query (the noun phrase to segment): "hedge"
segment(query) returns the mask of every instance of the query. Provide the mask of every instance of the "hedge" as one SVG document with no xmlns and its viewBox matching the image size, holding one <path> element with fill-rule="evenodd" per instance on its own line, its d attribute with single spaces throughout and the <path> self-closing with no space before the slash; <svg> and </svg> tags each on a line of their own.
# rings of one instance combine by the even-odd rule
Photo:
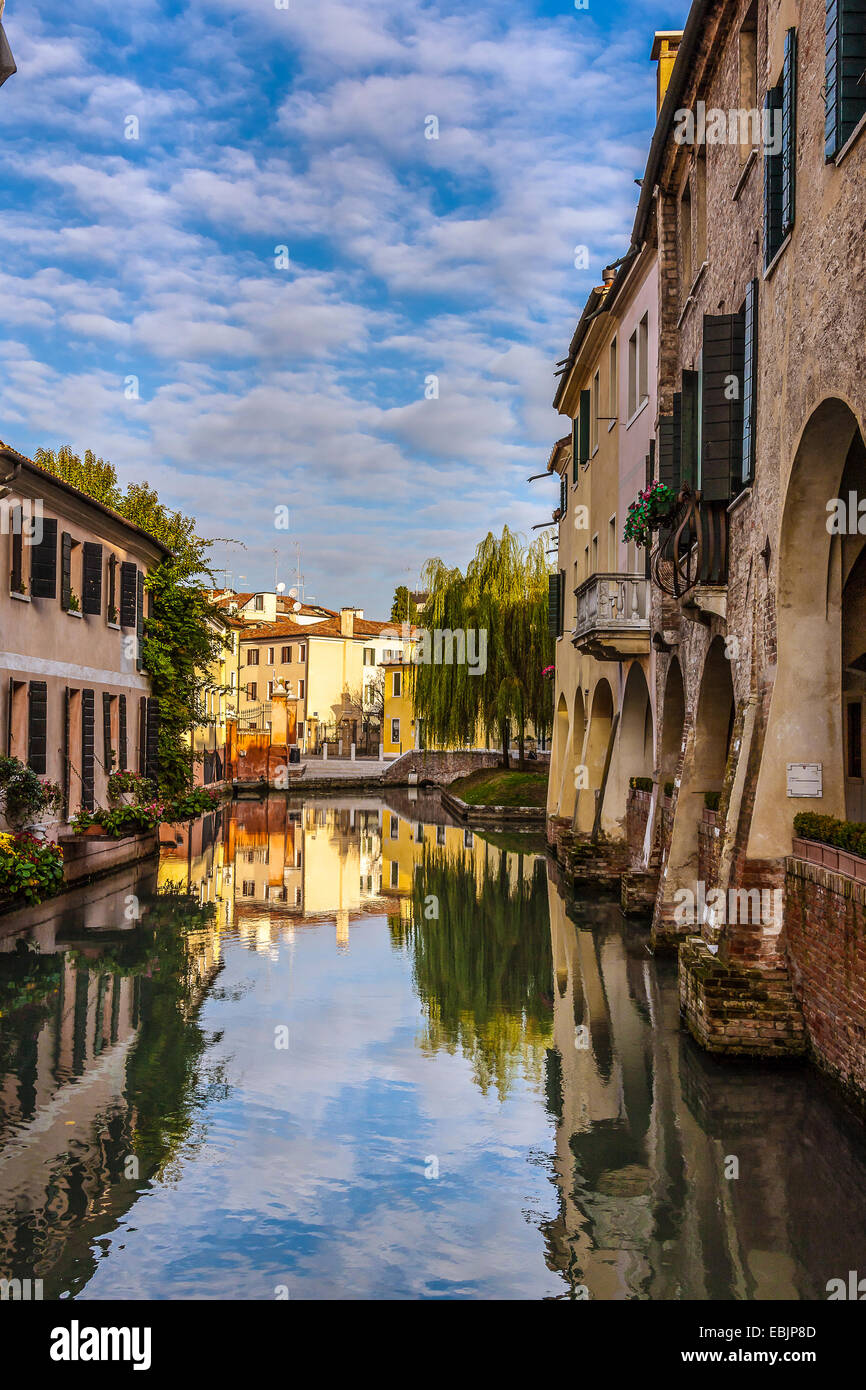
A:
<svg viewBox="0 0 866 1390">
<path fill-rule="evenodd" d="M 866 857 L 866 823 L 841 820 L 834 817 L 813 812 L 801 812 L 794 816 L 794 834 L 801 838 L 827 844 L 846 851 Z"/>
<path fill-rule="evenodd" d="M 652 791 L 653 782 L 651 777 L 639 776 L 634 776 L 629 778 L 629 784 L 630 788 L 635 790 Z"/>
</svg>

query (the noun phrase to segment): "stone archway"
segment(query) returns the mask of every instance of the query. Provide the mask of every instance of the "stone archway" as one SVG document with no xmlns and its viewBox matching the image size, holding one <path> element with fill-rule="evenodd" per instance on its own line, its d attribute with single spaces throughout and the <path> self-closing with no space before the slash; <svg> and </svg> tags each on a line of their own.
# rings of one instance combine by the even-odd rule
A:
<svg viewBox="0 0 866 1390">
<path fill-rule="evenodd" d="M 594 824 L 597 798 L 596 793 L 600 791 L 614 715 L 614 702 L 610 685 L 606 678 L 600 678 L 593 691 L 590 718 L 585 740 L 582 763 L 584 771 L 581 788 L 578 793 L 575 817 L 575 829 L 582 833 L 591 833 Z M 601 829 L 616 832 L 616 823 L 607 822 L 603 813 Z"/>
<path fill-rule="evenodd" d="M 844 817 L 853 795 L 847 773 L 857 770 L 854 743 L 857 730 L 847 708 L 854 703 L 862 710 L 859 675 L 864 617 L 862 552 L 866 539 L 857 529 L 859 518 L 850 517 L 849 493 L 856 500 L 866 498 L 866 452 L 856 418 L 846 403 L 833 397 L 816 408 L 802 432 L 789 477 L 780 531 L 777 591 L 777 667 L 746 853 L 749 859 L 780 859 L 791 851 L 793 813 L 808 810 Z M 822 796 L 788 798 L 787 769 L 789 763 L 820 765 Z M 842 509 L 833 509 L 833 498 L 841 500 Z"/>
<path fill-rule="evenodd" d="M 560 816 L 567 818 L 573 818 L 576 793 L 576 770 L 581 764 L 585 731 L 585 710 L 582 690 L 578 687 L 575 692 L 573 709 L 570 726 L 571 730 L 570 744 L 563 776 L 560 799 Z"/>
<path fill-rule="evenodd" d="M 569 719 L 565 694 L 561 692 L 554 717 L 551 764 L 548 787 L 548 815 L 558 815 L 561 802 L 563 779 L 568 763 L 569 729 Z"/>
<path fill-rule="evenodd" d="M 660 758 L 659 767 L 661 787 L 674 779 L 681 752 L 685 714 L 685 694 L 681 667 L 678 658 L 674 657 L 670 662 L 665 683 L 660 736 Z"/>
<path fill-rule="evenodd" d="M 635 777 L 652 777 L 654 765 L 654 748 L 652 710 L 649 691 L 644 671 L 638 662 L 632 662 L 626 679 L 615 743 L 605 794 L 603 809 L 603 821 L 616 823 L 622 836 L 626 835 L 626 817 L 630 778 Z"/>
</svg>

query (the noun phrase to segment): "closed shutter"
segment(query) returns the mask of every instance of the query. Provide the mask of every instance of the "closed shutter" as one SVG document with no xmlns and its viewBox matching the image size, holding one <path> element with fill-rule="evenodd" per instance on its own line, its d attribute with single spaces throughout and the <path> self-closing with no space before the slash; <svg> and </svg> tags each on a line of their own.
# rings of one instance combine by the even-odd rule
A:
<svg viewBox="0 0 866 1390">
<path fill-rule="evenodd" d="M 125 561 L 121 565 L 121 583 L 120 624 L 124 627 L 136 627 L 137 591 L 137 568 L 134 563 Z"/>
<path fill-rule="evenodd" d="M 95 696 L 93 690 L 82 690 L 81 695 L 81 804 L 84 809 L 91 811 L 94 807 L 95 717 Z"/>
<path fill-rule="evenodd" d="M 660 416 L 658 426 L 658 481 L 677 492 L 680 486 L 679 447 L 679 420 L 672 415 Z"/>
<path fill-rule="evenodd" d="M 742 464 L 744 342 L 744 320 L 741 314 L 703 316 L 701 452 L 700 475 L 702 496 L 709 501 L 727 501 L 731 498 L 733 481 L 739 482 Z"/>
<path fill-rule="evenodd" d="M 563 634 L 565 623 L 564 618 L 565 608 L 566 574 L 564 570 L 559 571 L 559 600 L 558 633 Z"/>
<path fill-rule="evenodd" d="M 111 773 L 112 769 L 111 713 L 111 695 L 107 692 L 102 692 L 103 718 L 103 764 L 107 775 Z"/>
<path fill-rule="evenodd" d="M 588 464 L 590 455 L 590 426 L 591 394 L 589 390 L 583 390 L 580 394 L 579 425 L 579 460 L 582 465 Z"/>
<path fill-rule="evenodd" d="M 13 723 L 15 682 L 14 677 L 10 677 L 8 685 L 8 699 L 6 715 L 6 753 L 9 757 L 13 756 Z"/>
<path fill-rule="evenodd" d="M 754 478 L 757 374 L 757 305 L 758 283 L 755 278 L 747 286 L 744 310 L 743 412 L 742 453 L 740 463 L 740 481 L 744 486 Z"/>
<path fill-rule="evenodd" d="M 841 0 L 827 0 L 825 20 L 825 158 L 829 160 L 834 156 L 843 143 L 841 139 L 841 104 L 839 98 L 839 66 L 841 55 L 841 47 L 840 40 Z"/>
<path fill-rule="evenodd" d="M 862 77 L 866 64 L 866 0 L 827 0 L 825 24 L 826 53 L 825 66 L 825 157 L 830 160 L 843 147 L 866 112 L 866 80 Z"/>
<path fill-rule="evenodd" d="M 86 614 L 100 614 L 102 607 L 102 585 L 103 549 L 101 545 L 93 542 L 86 542 L 83 547 L 83 578 L 82 611 Z"/>
<path fill-rule="evenodd" d="M 28 765 L 32 771 L 40 775 L 45 775 L 47 770 L 47 683 L 43 681 L 30 681 L 29 686 L 28 729 Z"/>
<path fill-rule="evenodd" d="M 69 812 L 71 769 L 71 709 L 73 690 L 66 686 L 64 694 L 63 754 L 62 780 L 63 802 L 63 818 L 68 819 Z"/>
<path fill-rule="evenodd" d="M 71 594 L 71 564 L 72 538 L 69 532 L 63 532 L 61 539 L 61 585 L 60 600 L 63 610 L 69 610 Z"/>
<path fill-rule="evenodd" d="M 118 767 L 120 771 L 127 771 L 127 704 L 125 695 L 119 695 L 118 723 L 119 730 L 118 741 Z"/>
<path fill-rule="evenodd" d="M 109 622 L 117 622 L 118 618 L 117 603 L 117 568 L 118 562 L 116 557 L 113 553 L 109 555 L 108 568 L 108 609 L 107 616 Z"/>
<path fill-rule="evenodd" d="M 781 153 L 773 154 L 765 144 L 764 159 L 764 263 L 765 269 L 774 258 L 781 244 L 782 210 L 782 178 Z M 779 118 L 782 96 L 781 85 L 767 91 L 765 102 L 766 118 L 769 123 L 768 128 L 771 132 Z"/>
<path fill-rule="evenodd" d="M 144 609 L 144 581 L 145 577 L 143 571 L 137 571 L 136 640 L 136 666 L 139 671 L 144 670 L 143 655 Z"/>
<path fill-rule="evenodd" d="M 789 28 L 785 37 L 785 52 L 782 79 L 782 139 L 781 162 L 781 234 L 783 238 L 792 230 L 795 219 L 797 64 L 797 32 L 795 28 Z"/>
<path fill-rule="evenodd" d="M 141 776 L 145 776 L 146 754 L 146 717 L 147 699 L 143 695 L 139 700 L 137 743 L 137 757 L 138 771 Z"/>
<path fill-rule="evenodd" d="M 57 577 L 57 520 L 50 518 L 42 518 L 42 537 L 39 543 L 33 547 L 31 554 L 31 594 L 35 597 L 55 598 Z"/>
<path fill-rule="evenodd" d="M 682 387 L 680 405 L 680 460 L 681 482 L 694 488 L 697 482 L 698 446 L 698 405 L 699 375 L 697 371 L 684 370 L 682 374 Z"/>
<path fill-rule="evenodd" d="M 560 608 L 560 572 L 549 574 L 548 619 L 548 627 L 550 635 L 554 639 L 559 636 L 561 631 L 559 622 Z"/>
<path fill-rule="evenodd" d="M 576 484 L 578 480 L 579 454 L 580 450 L 579 445 L 579 415 L 572 420 L 572 482 Z"/>
<path fill-rule="evenodd" d="M 159 717 L 159 699 L 151 696 L 146 703 L 145 775 L 150 781 L 158 782 L 158 739 Z"/>
<path fill-rule="evenodd" d="M 11 510 L 10 520 L 12 529 L 10 586 L 12 591 L 18 593 L 23 592 L 23 538 L 22 534 L 23 518 L 21 505 L 16 505 Z"/>
<path fill-rule="evenodd" d="M 567 477 L 563 474 L 560 479 L 560 508 L 561 518 L 565 517 L 567 511 L 568 489 Z"/>
</svg>

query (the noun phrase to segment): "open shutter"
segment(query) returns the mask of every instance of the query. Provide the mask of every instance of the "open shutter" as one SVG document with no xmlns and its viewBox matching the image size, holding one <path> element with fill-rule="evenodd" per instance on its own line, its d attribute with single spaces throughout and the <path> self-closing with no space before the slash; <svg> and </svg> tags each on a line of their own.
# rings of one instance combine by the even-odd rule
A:
<svg viewBox="0 0 866 1390">
<path fill-rule="evenodd" d="M 21 505 L 16 505 L 11 510 L 10 519 L 12 531 L 11 550 L 11 564 L 10 585 L 12 592 L 23 593 L 23 517 Z"/>
<path fill-rule="evenodd" d="M 755 278 L 747 286 L 744 311 L 743 414 L 742 452 L 740 462 L 740 483 L 746 485 L 754 478 L 757 374 L 757 305 L 758 283 Z"/>
<path fill-rule="evenodd" d="M 43 681 L 30 681 L 29 686 L 28 731 L 28 750 L 27 763 L 33 772 L 45 776 L 47 768 L 47 683 Z"/>
<path fill-rule="evenodd" d="M 560 509 L 561 519 L 565 517 L 567 511 L 568 493 L 568 487 L 567 478 L 564 473 L 560 478 Z"/>
<path fill-rule="evenodd" d="M 63 610 L 69 610 L 71 594 L 71 564 L 72 538 L 69 532 L 63 532 L 61 539 L 61 585 L 60 600 Z"/>
<path fill-rule="evenodd" d="M 679 421 L 672 415 L 659 416 L 658 429 L 658 481 L 678 492 L 680 485 L 679 452 Z"/>
<path fill-rule="evenodd" d="M 796 146 L 797 57 L 797 32 L 794 27 L 786 31 L 782 84 L 781 212 L 781 235 L 783 239 L 791 231 L 795 220 Z"/>
<path fill-rule="evenodd" d="M 827 0 L 825 23 L 825 157 L 831 160 L 846 143 L 866 111 L 866 81 L 862 78 L 866 64 L 866 0 Z"/>
<path fill-rule="evenodd" d="M 701 409 L 701 493 L 708 501 L 728 501 L 732 494 L 732 482 L 739 482 L 742 464 L 744 341 L 744 322 L 742 315 L 703 315 L 703 375 Z"/>
<path fill-rule="evenodd" d="M 559 636 L 561 631 L 559 622 L 560 606 L 560 572 L 549 574 L 548 617 L 548 627 L 550 635 L 554 639 Z"/>
<path fill-rule="evenodd" d="M 101 545 L 93 542 L 86 542 L 83 547 L 83 580 L 82 611 L 86 614 L 100 614 L 102 607 L 102 587 L 103 549 Z"/>
<path fill-rule="evenodd" d="M 81 804 L 84 809 L 91 811 L 94 807 L 95 713 L 95 698 L 93 690 L 82 690 L 81 695 Z"/>
<path fill-rule="evenodd" d="M 127 703 L 125 695 L 119 695 L 118 724 L 119 731 L 118 740 L 119 745 L 118 752 L 118 770 L 127 771 Z"/>
<path fill-rule="evenodd" d="M 144 670 L 143 655 L 144 605 L 144 597 L 145 593 L 144 584 L 144 571 L 137 571 L 136 638 L 136 666 L 139 671 Z"/>
<path fill-rule="evenodd" d="M 572 420 L 572 482 L 576 484 L 578 480 L 579 456 L 579 415 Z"/>
<path fill-rule="evenodd" d="M 693 488 L 697 486 L 698 442 L 698 403 L 699 375 L 697 371 L 686 370 L 682 371 L 682 386 L 680 406 L 680 459 L 682 484 L 687 484 Z"/>
<path fill-rule="evenodd" d="M 121 565 L 121 582 L 120 623 L 122 627 L 136 627 L 137 593 L 137 568 L 134 563 L 125 561 Z"/>
<path fill-rule="evenodd" d="M 566 571 L 560 570 L 558 631 L 561 636 L 565 629 L 565 604 L 566 582 Z"/>
<path fill-rule="evenodd" d="M 159 717 L 159 699 L 151 696 L 146 703 L 145 773 L 148 779 L 154 782 L 158 782 L 158 739 Z"/>
<path fill-rule="evenodd" d="M 112 772 L 111 710 L 111 695 L 107 692 L 102 692 L 103 720 L 103 764 L 107 775 Z"/>
<path fill-rule="evenodd" d="M 145 776 L 146 756 L 146 721 L 147 699 L 143 695 L 139 700 L 137 746 L 137 755 L 138 771 L 141 776 Z"/>
<path fill-rule="evenodd" d="M 62 785 L 63 799 L 63 816 L 64 820 L 68 819 L 69 811 L 71 771 L 71 707 L 73 690 L 66 686 L 64 693 Z"/>
<path fill-rule="evenodd" d="M 57 577 L 57 520 L 52 518 L 42 518 L 42 538 L 33 548 L 31 554 L 31 593 L 34 597 L 55 598 Z"/>
<path fill-rule="evenodd" d="M 765 144 L 764 157 L 764 267 L 768 266 L 775 256 L 781 244 L 782 210 L 782 153 L 772 154 Z M 782 89 L 780 85 L 767 91 L 765 102 L 768 124 L 765 128 L 772 131 L 780 118 L 779 114 L 782 100 Z"/>
<path fill-rule="evenodd" d="M 580 394 L 579 421 L 579 462 L 584 466 L 589 463 L 590 451 L 590 428 L 591 394 L 589 390 L 583 390 Z"/>
</svg>

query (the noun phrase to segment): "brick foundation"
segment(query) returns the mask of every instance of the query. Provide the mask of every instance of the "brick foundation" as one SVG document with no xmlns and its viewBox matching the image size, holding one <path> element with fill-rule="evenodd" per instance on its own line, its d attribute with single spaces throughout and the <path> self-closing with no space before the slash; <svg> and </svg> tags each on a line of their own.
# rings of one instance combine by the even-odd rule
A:
<svg viewBox="0 0 866 1390">
<path fill-rule="evenodd" d="M 786 971 L 751 970 L 725 963 L 712 953 L 703 938 L 690 936 L 679 948 L 679 984 L 681 1013 L 691 1035 L 706 1051 L 727 1056 L 762 1059 L 784 1059 L 800 1057 L 806 1053 L 806 1028 Z"/>
</svg>

